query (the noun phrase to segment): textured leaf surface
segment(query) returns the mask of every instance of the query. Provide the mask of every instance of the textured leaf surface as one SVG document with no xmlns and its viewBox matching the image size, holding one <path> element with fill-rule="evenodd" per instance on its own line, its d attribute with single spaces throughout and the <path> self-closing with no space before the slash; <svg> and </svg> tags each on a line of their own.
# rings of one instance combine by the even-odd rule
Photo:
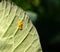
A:
<svg viewBox="0 0 60 52">
<path fill-rule="evenodd" d="M 16 5 L 13 3 L 9 1 L 2 0 L 0 3 L 0 52 L 42 52 L 42 51 L 39 39 L 38 34 L 35 28 L 31 22 L 29 18 L 26 14 L 25 11 L 24 11 Z M 18 23 L 17 25 L 18 21 L 22 21 L 23 25 L 23 26 L 22 30 L 18 29 Z"/>
</svg>

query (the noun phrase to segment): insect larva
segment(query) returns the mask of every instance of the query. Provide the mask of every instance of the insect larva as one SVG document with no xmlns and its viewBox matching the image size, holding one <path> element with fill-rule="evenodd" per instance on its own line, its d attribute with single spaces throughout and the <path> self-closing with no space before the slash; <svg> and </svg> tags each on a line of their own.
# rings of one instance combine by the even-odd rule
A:
<svg viewBox="0 0 60 52">
<path fill-rule="evenodd" d="M 18 21 L 18 27 L 21 31 L 22 29 L 22 25 L 23 27 L 22 21 Z"/>
</svg>

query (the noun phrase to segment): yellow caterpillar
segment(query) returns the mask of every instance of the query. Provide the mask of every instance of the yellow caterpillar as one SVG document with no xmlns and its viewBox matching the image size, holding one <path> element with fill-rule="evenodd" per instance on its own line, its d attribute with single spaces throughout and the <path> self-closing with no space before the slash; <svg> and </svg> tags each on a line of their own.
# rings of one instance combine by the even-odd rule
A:
<svg viewBox="0 0 60 52">
<path fill-rule="evenodd" d="M 18 27 L 21 31 L 22 29 L 22 25 L 23 27 L 22 21 L 18 21 Z"/>
</svg>

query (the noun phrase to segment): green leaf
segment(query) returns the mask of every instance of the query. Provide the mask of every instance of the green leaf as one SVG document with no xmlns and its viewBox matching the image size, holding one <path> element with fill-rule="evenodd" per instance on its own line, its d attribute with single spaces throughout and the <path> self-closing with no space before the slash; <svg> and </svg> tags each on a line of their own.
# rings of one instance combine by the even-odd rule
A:
<svg viewBox="0 0 60 52">
<path fill-rule="evenodd" d="M 42 52 L 42 50 L 39 38 L 38 34 L 36 30 L 28 16 L 26 15 L 25 11 L 22 10 L 22 9 L 12 2 L 4 0 L 2 0 L 0 3 L 0 52 Z M 18 30 L 18 21 L 22 21 L 23 26 L 21 31 L 19 28 Z"/>
<path fill-rule="evenodd" d="M 26 11 L 26 14 L 29 16 L 33 23 L 35 23 L 37 19 L 37 14 L 31 11 Z"/>
<path fill-rule="evenodd" d="M 32 2 L 34 6 L 38 7 L 40 3 L 40 0 L 33 0 Z"/>
</svg>

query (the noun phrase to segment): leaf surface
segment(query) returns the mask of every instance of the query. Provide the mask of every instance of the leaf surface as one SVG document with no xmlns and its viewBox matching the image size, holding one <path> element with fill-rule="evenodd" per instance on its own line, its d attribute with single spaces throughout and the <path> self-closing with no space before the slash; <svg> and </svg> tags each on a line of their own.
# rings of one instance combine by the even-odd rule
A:
<svg viewBox="0 0 60 52">
<path fill-rule="evenodd" d="M 26 14 L 25 11 L 22 10 L 22 9 L 12 2 L 4 0 L 2 0 L 0 3 L 0 52 L 42 52 L 42 51 L 39 38 L 38 34 L 30 19 Z M 21 31 L 18 27 L 18 21 L 22 21 L 23 26 Z"/>
</svg>

